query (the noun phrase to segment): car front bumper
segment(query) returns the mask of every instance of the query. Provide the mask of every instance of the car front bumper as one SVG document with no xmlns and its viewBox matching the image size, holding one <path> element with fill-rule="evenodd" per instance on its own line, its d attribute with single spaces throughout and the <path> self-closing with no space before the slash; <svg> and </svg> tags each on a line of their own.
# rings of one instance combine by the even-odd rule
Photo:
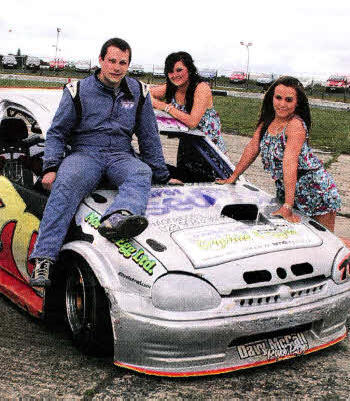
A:
<svg viewBox="0 0 350 401">
<path fill-rule="evenodd" d="M 151 318 L 128 312 L 118 312 L 112 315 L 115 342 L 114 351 L 114 364 L 147 374 L 178 377 L 185 376 L 194 376 L 223 373 L 271 363 L 303 354 L 307 354 L 332 345 L 346 338 L 346 320 L 350 305 L 350 292 L 347 292 L 309 304 L 261 313 L 256 313 L 242 316 L 220 317 L 209 319 L 183 320 L 179 321 Z"/>
</svg>

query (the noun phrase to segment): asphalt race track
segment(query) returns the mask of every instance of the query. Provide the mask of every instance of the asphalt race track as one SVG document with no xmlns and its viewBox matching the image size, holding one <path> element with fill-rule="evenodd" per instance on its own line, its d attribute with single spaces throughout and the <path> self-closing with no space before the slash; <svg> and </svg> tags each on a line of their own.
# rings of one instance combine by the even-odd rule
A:
<svg viewBox="0 0 350 401">
<path fill-rule="evenodd" d="M 12 304 L 4 297 L 0 295 L 0 399 L 21 399 L 112 400 L 177 400 L 188 399 L 213 400 L 274 398 L 281 399 L 311 398 L 324 399 L 349 399 L 350 389 L 350 344 L 348 339 L 330 348 L 311 355 L 296 358 L 268 366 L 221 375 L 196 378 L 170 379 L 143 375 L 115 367 L 110 358 L 98 358 L 83 356 L 71 343 L 70 338 L 64 327 L 48 327 L 43 323 L 32 318 Z M 347 214 L 349 210 L 349 182 L 345 182 L 350 172 L 350 156 L 344 158 L 348 163 L 345 175 L 340 171 L 334 175 L 345 199 L 343 216 L 338 217 L 336 230 L 339 235 L 350 237 L 350 226 Z M 272 191 L 271 179 L 264 174 L 258 159 L 247 173 L 247 177 L 263 188 Z M 237 161 L 243 145 L 248 139 L 240 137 L 226 136 L 232 161 Z M 167 147 L 166 152 L 171 152 L 171 147 Z"/>
</svg>

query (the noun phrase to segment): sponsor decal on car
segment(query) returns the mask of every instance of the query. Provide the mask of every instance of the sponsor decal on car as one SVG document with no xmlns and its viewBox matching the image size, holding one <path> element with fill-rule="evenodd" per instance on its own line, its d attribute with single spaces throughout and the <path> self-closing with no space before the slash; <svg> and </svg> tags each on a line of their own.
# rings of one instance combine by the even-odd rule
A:
<svg viewBox="0 0 350 401">
<path fill-rule="evenodd" d="M 200 239 L 196 241 L 198 247 L 204 249 L 224 249 L 232 243 L 237 242 L 247 241 L 257 239 L 266 239 L 270 237 L 281 239 L 288 239 L 290 236 L 298 234 L 295 229 L 287 229 L 279 231 L 270 231 L 268 230 L 264 231 L 260 231 L 254 230 L 249 233 L 247 232 L 243 232 L 231 235 L 232 234 L 226 234 L 225 236 L 206 240 L 208 239 L 202 240 Z"/>
<path fill-rule="evenodd" d="M 124 272 L 119 272 L 118 275 L 123 278 L 128 280 L 141 286 L 141 287 L 148 288 L 148 289 L 152 287 L 150 285 L 143 282 L 142 281 L 130 276 L 123 273 Z"/>
<path fill-rule="evenodd" d="M 171 216 L 161 217 L 152 221 L 153 226 L 157 227 L 160 231 L 169 232 L 182 229 L 187 228 L 197 227 L 199 225 L 203 225 L 215 223 L 219 223 L 222 217 L 217 215 L 217 213 L 213 213 L 207 212 L 206 214 L 196 213 L 190 213 L 186 215 Z"/>
<path fill-rule="evenodd" d="M 136 248 L 129 242 L 125 239 L 122 239 L 115 242 L 115 245 L 119 248 L 119 252 L 126 258 L 132 257 L 131 259 L 141 267 L 149 274 L 152 275 L 154 266 L 156 265 L 156 261 L 150 260 L 148 256 L 142 248 L 138 249 Z"/>
<path fill-rule="evenodd" d="M 196 189 L 191 189 L 190 193 L 179 189 L 156 189 L 155 191 L 151 191 L 150 200 L 147 209 L 147 215 L 151 216 L 164 215 L 170 214 L 172 212 L 185 212 L 195 210 L 207 209 L 214 206 L 216 204 L 217 200 L 216 194 L 209 190 Z"/>
<path fill-rule="evenodd" d="M 130 242 L 126 239 L 121 239 L 113 242 L 118 248 L 120 253 L 127 259 L 132 258 L 130 259 L 134 262 L 150 275 L 154 274 L 153 273 L 153 269 L 156 265 L 156 261 L 149 258 L 149 257 L 142 248 L 137 248 Z M 95 212 L 91 212 L 85 217 L 85 221 L 89 224 L 96 229 L 100 226 L 100 218 Z"/>
<path fill-rule="evenodd" d="M 190 228 L 175 232 L 172 235 L 174 239 L 186 253 L 196 267 L 197 268 L 210 266 L 255 255 L 262 254 L 266 252 L 279 251 L 301 247 L 314 247 L 322 244 L 322 240 L 307 227 L 303 225 L 286 226 L 285 223 L 274 222 L 274 224 L 254 227 L 238 222 L 208 226 L 206 227 Z"/>
<path fill-rule="evenodd" d="M 302 354 L 309 349 L 309 345 L 304 333 L 300 332 L 271 338 L 242 345 L 237 345 L 237 352 L 241 360 L 263 356 L 267 358 L 267 360 L 277 359 L 291 355 L 297 355 Z"/>
</svg>

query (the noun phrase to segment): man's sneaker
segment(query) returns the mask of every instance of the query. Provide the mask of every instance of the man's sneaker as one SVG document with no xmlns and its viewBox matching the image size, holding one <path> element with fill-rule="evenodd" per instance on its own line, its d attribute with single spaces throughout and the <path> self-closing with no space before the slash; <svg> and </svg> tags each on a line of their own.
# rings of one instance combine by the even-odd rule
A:
<svg viewBox="0 0 350 401">
<path fill-rule="evenodd" d="M 103 236 L 109 240 L 115 241 L 119 239 L 128 238 L 134 237 L 140 234 L 147 228 L 148 224 L 148 220 L 143 216 L 137 215 L 133 215 L 126 211 L 121 211 L 113 214 L 108 218 L 102 222 L 97 231 Z"/>
<path fill-rule="evenodd" d="M 51 259 L 43 258 L 38 258 L 36 259 L 35 260 L 35 266 L 34 268 L 29 282 L 32 287 L 48 287 L 52 284 L 49 278 L 49 271 L 51 267 L 54 263 Z"/>
</svg>

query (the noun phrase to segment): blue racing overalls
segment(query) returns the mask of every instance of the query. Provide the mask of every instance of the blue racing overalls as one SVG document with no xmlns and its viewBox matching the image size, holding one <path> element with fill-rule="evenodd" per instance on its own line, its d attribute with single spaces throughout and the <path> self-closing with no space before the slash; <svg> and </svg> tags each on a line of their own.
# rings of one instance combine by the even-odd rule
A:
<svg viewBox="0 0 350 401">
<path fill-rule="evenodd" d="M 72 219 L 82 199 L 95 189 L 102 176 L 106 176 L 111 184 L 118 189 L 118 194 L 101 219 L 101 222 L 111 214 L 119 210 L 127 210 L 134 214 L 143 215 L 147 205 L 152 179 L 160 184 L 168 181 L 169 175 L 164 159 L 156 121 L 149 93 L 146 97 L 137 119 L 137 106 L 142 95 L 139 83 L 134 79 L 126 77 L 122 80 L 118 92 L 106 86 L 99 80 L 98 72 L 80 81 L 80 88 L 79 92 L 82 118 L 78 118 L 73 99 L 68 89 L 64 89 L 62 98 L 50 128 L 47 133 L 43 168 L 43 172 L 58 171 L 50 194 L 39 229 L 39 234 L 31 258 L 48 258 L 56 260 Z M 138 139 L 140 158 L 136 158 L 131 142 L 134 131 Z M 71 153 L 64 158 L 66 143 L 71 145 Z"/>
</svg>

